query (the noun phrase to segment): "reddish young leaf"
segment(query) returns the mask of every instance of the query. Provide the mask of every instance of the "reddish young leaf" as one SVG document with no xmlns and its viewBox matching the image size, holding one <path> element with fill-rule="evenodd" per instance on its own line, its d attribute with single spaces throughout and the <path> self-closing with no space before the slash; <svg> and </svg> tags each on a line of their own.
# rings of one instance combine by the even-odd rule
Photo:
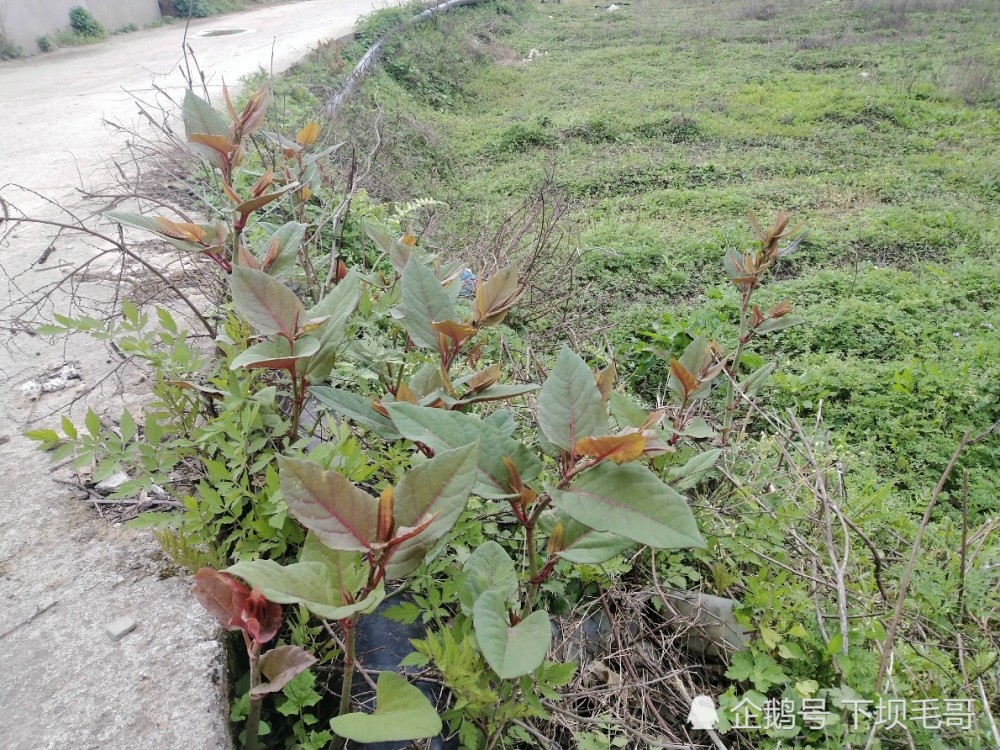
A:
<svg viewBox="0 0 1000 750">
<path fill-rule="evenodd" d="M 516 303 L 523 293 L 519 286 L 519 275 L 516 266 L 508 266 L 497 273 L 484 283 L 480 280 L 477 286 L 475 294 L 475 317 L 474 324 L 478 326 L 492 326 L 501 322 L 510 308 Z"/>
<path fill-rule="evenodd" d="M 437 322 L 432 322 L 432 328 L 439 333 L 454 341 L 457 345 L 461 345 L 477 332 L 476 328 L 449 320 Z"/>
<path fill-rule="evenodd" d="M 256 92 L 251 96 L 239 118 L 239 124 L 242 131 L 242 135 L 250 135 L 258 129 L 263 122 L 266 115 L 270 100 L 270 92 L 268 88 L 264 87 Z"/>
<path fill-rule="evenodd" d="M 261 658 L 259 663 L 261 672 L 268 681 L 260 684 L 251 691 L 251 698 L 259 698 L 268 693 L 279 692 L 293 678 L 308 668 L 317 661 L 315 657 L 298 646 L 288 645 L 272 649 L 265 653 Z"/>
<path fill-rule="evenodd" d="M 207 146 L 226 157 L 232 152 L 234 147 L 225 136 L 200 133 L 194 133 L 189 136 L 189 141 Z"/>
<path fill-rule="evenodd" d="M 242 201 L 232 188 L 224 181 L 222 183 L 223 190 L 226 195 L 234 204 L 239 205 Z"/>
<path fill-rule="evenodd" d="M 686 397 L 698 389 L 699 384 L 695 376 L 686 369 L 676 358 L 672 358 L 669 367 L 671 373 L 681 384 L 685 392 Z"/>
<path fill-rule="evenodd" d="M 419 400 L 408 384 L 404 383 L 400 383 L 395 395 L 395 403 L 402 403 L 417 404 Z"/>
<path fill-rule="evenodd" d="M 335 276 L 335 281 L 338 283 L 348 276 L 349 270 L 343 260 L 338 260 Z M 308 200 L 311 195 L 311 191 L 310 191 L 310 196 L 303 195 L 303 200 Z M 309 189 L 305 188 L 303 192 Z"/>
<path fill-rule="evenodd" d="M 601 394 L 602 400 L 606 403 L 609 401 L 617 374 L 614 362 L 606 367 L 595 373 L 595 381 Z"/>
<path fill-rule="evenodd" d="M 282 611 L 281 606 L 268 601 L 260 591 L 251 589 L 230 575 L 208 568 L 201 568 L 195 577 L 194 595 L 210 614 L 227 630 L 242 630 L 258 643 L 265 643 L 274 638 L 280 628 Z"/>
<path fill-rule="evenodd" d="M 251 188 L 251 192 L 252 196 L 257 197 L 264 195 L 267 190 L 271 185 L 273 181 L 273 170 L 269 168 L 255 183 Z"/>
<path fill-rule="evenodd" d="M 377 523 L 377 541 L 381 543 L 388 542 L 394 531 L 395 522 L 394 519 L 394 488 L 391 485 L 383 490 L 379 497 Z"/>
<path fill-rule="evenodd" d="M 495 364 L 476 373 L 467 383 L 468 390 L 466 395 L 477 393 L 486 389 L 498 382 L 501 374 L 501 369 L 499 364 Z"/>
<path fill-rule="evenodd" d="M 278 258 L 281 247 L 280 246 L 280 242 L 278 238 L 274 238 L 270 243 L 261 264 L 263 269 L 268 269 Z"/>
<path fill-rule="evenodd" d="M 316 121 L 309 121 L 298 133 L 296 137 L 297 143 L 303 147 L 307 147 L 311 145 L 317 140 L 319 132 L 319 127 Z"/>
<path fill-rule="evenodd" d="M 223 81 L 223 92 L 227 110 L 231 118 L 235 122 L 238 118 L 238 116 L 232 101 L 226 84 Z"/>
<path fill-rule="evenodd" d="M 243 244 L 240 244 L 237 257 L 239 265 L 245 266 L 257 270 L 261 270 L 261 265 L 257 260 L 248 250 Z"/>
<path fill-rule="evenodd" d="M 282 610 L 281 605 L 268 601 L 260 590 L 254 589 L 245 595 L 241 593 L 234 595 L 234 602 L 240 605 L 240 620 L 239 627 L 248 633 L 253 640 L 259 644 L 267 643 L 275 637 L 281 626 Z"/>
<path fill-rule="evenodd" d="M 160 228 L 160 233 L 166 236 L 191 242 L 197 244 L 203 244 L 207 234 L 206 230 L 202 227 L 194 224 L 174 222 L 163 217 L 155 216 L 154 220 Z"/>
<path fill-rule="evenodd" d="M 240 620 L 240 605 L 236 600 L 237 593 L 244 597 L 251 592 L 246 585 L 229 575 L 210 568 L 202 568 L 196 573 L 193 594 L 206 610 L 227 630 L 241 629 Z"/>
<path fill-rule="evenodd" d="M 612 436 L 598 436 L 581 438 L 576 445 L 576 452 L 580 455 L 610 460 L 616 463 L 627 463 L 635 460 L 642 456 L 646 447 L 646 438 L 640 431 L 628 434 Z"/>
<path fill-rule="evenodd" d="M 792 309 L 791 304 L 788 300 L 785 300 L 771 308 L 767 313 L 767 318 L 774 319 L 780 318 L 789 313 Z"/>
</svg>

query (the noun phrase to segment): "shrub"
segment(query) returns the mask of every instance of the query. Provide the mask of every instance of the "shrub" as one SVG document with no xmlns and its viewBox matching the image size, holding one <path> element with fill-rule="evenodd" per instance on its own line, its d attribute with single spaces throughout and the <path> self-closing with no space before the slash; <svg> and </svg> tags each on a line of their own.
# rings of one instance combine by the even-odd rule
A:
<svg viewBox="0 0 1000 750">
<path fill-rule="evenodd" d="M 23 52 L 22 48 L 12 43 L 0 34 L 0 60 L 7 60 L 19 58 L 23 56 Z"/>
<path fill-rule="evenodd" d="M 178 17 L 190 17 L 201 18 L 239 9 L 242 5 L 236 0 L 174 0 L 173 6 Z"/>
<path fill-rule="evenodd" d="M 74 32 L 86 37 L 101 38 L 106 35 L 106 31 L 102 24 L 93 16 L 89 10 L 80 6 L 75 6 L 69 10 L 70 25 Z"/>
<path fill-rule="evenodd" d="M 556 144 L 556 135 L 544 129 L 544 124 L 537 122 L 524 123 L 517 121 L 506 128 L 498 137 L 493 147 L 495 152 L 499 154 L 508 153 L 520 153 L 535 147 L 546 147 Z"/>
<path fill-rule="evenodd" d="M 52 52 L 56 47 L 56 45 L 52 39 L 46 35 L 42 35 L 35 41 L 42 52 Z"/>
</svg>

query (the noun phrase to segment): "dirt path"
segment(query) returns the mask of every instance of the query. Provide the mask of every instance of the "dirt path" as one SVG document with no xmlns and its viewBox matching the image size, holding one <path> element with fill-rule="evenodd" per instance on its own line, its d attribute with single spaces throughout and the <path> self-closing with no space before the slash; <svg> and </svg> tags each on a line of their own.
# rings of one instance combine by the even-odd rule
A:
<svg viewBox="0 0 1000 750">
<path fill-rule="evenodd" d="M 220 650 L 215 628 L 189 594 L 189 582 L 176 578 L 160 579 L 157 546 L 147 533 L 116 527 L 98 518 L 92 507 L 52 480 L 48 463 L 21 434 L 30 420 L 54 427 L 57 413 L 75 394 L 97 383 L 109 368 L 109 354 L 86 339 L 51 346 L 37 337 L 0 328 L 0 651 L 0 744 L 6 750 L 146 750 L 205 750 L 228 747 Z M 77 205 L 75 186 L 103 183 L 107 157 L 122 148 L 101 121 L 134 121 L 137 107 L 126 91 L 151 92 L 154 84 L 177 95 L 185 85 L 179 71 L 183 23 L 113 38 L 100 44 L 0 65 L 0 194 L 28 212 L 50 211 L 40 199 L 10 190 L 9 183 L 25 185 L 55 199 Z M 348 33 L 357 16 L 372 10 L 372 0 L 311 0 L 193 22 L 187 37 L 215 89 L 261 67 L 278 71 L 290 66 L 319 41 Z M 61 241 L 48 264 L 35 264 L 48 242 L 41 231 L 21 227 L 10 246 L 0 249 L 0 306 L 60 276 L 59 261 L 78 261 L 93 251 L 80 241 Z M 29 402 L 19 390 L 22 382 L 71 361 L 83 377 L 77 386 Z M 95 393 L 99 406 L 114 414 L 142 394 L 122 392 L 110 383 Z M 104 628 L 121 617 L 135 618 L 136 629 L 114 643 Z M 236 29 L 241 33 L 205 37 L 206 32 Z M 79 404 L 73 418 L 82 422 Z"/>
</svg>

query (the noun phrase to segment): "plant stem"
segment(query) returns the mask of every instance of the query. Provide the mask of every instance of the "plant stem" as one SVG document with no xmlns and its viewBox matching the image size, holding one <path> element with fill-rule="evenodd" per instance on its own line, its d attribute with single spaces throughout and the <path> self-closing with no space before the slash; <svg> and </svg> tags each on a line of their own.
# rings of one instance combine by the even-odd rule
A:
<svg viewBox="0 0 1000 750">
<path fill-rule="evenodd" d="M 536 577 L 538 573 L 537 552 L 536 548 L 535 529 L 534 523 L 529 522 L 524 525 L 525 531 L 526 549 L 526 553 L 528 560 L 529 570 L 532 578 Z M 528 606 L 531 606 L 529 601 Z"/>
<path fill-rule="evenodd" d="M 345 647 L 342 682 L 338 716 L 344 715 L 350 712 L 350 708 L 356 657 L 355 644 L 356 620 L 352 618 L 341 622 L 345 635 L 344 641 Z M 345 738 L 335 735 L 328 746 L 328 750 L 343 750 L 346 742 Z"/>
<path fill-rule="evenodd" d="M 292 418 L 288 436 L 290 442 L 294 442 L 298 437 L 301 413 L 304 407 L 305 395 L 305 383 L 304 379 L 300 382 L 294 363 L 288 370 L 292 380 L 293 401 L 292 404 Z"/>
<path fill-rule="evenodd" d="M 736 406 L 736 381 L 738 376 L 739 368 L 744 348 L 747 341 L 748 327 L 748 312 L 750 308 L 750 300 L 753 290 L 748 290 L 743 296 L 741 308 L 741 314 L 738 345 L 735 351 L 732 363 L 728 371 L 729 375 L 727 389 L 723 429 L 721 435 L 721 441 L 723 445 L 727 445 Z"/>
<path fill-rule="evenodd" d="M 255 641 L 251 647 L 248 643 L 248 653 L 250 665 L 250 691 L 249 706 L 245 726 L 245 750 L 257 750 L 259 725 L 261 710 L 262 698 L 254 698 L 252 692 L 260 684 L 260 673 L 259 666 L 260 646 Z"/>
</svg>

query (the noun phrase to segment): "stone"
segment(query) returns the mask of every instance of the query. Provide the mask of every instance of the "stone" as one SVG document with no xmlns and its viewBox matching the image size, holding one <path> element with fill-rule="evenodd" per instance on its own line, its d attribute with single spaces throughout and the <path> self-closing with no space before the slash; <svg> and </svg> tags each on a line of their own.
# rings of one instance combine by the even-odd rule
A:
<svg viewBox="0 0 1000 750">
<path fill-rule="evenodd" d="M 96 484 L 94 489 L 100 494 L 107 495 L 113 493 L 116 489 L 129 480 L 128 475 L 123 472 L 118 472 Z"/>
<path fill-rule="evenodd" d="M 104 627 L 113 642 L 118 642 L 126 635 L 134 630 L 137 626 L 137 622 L 133 617 L 126 616 L 113 621 Z"/>
</svg>

